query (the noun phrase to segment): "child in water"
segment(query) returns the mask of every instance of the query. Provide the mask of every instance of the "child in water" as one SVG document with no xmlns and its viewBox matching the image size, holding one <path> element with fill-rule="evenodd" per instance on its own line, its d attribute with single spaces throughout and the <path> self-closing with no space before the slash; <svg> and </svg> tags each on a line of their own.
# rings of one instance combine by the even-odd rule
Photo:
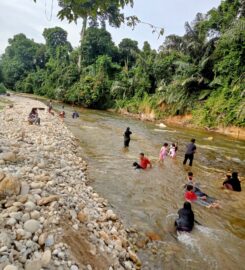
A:
<svg viewBox="0 0 245 270">
<path fill-rule="evenodd" d="M 172 143 L 172 145 L 170 147 L 169 154 L 171 158 L 175 158 L 176 157 L 176 153 L 178 149 L 177 143 Z"/>
<path fill-rule="evenodd" d="M 168 143 L 164 143 L 160 151 L 159 158 L 159 162 L 162 162 L 163 164 L 164 159 L 167 157 L 168 153 Z"/>
</svg>

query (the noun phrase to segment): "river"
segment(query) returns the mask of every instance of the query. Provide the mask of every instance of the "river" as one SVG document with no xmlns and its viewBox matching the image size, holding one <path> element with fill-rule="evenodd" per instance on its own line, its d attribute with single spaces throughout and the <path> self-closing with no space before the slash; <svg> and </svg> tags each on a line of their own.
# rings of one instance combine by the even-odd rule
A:
<svg viewBox="0 0 245 270">
<path fill-rule="evenodd" d="M 141 233 L 154 232 L 160 236 L 161 240 L 150 243 L 144 248 L 137 250 L 142 262 L 142 269 L 189 269 L 245 269 L 244 261 L 245 241 L 245 198 L 244 191 L 240 193 L 223 191 L 221 187 L 227 169 L 238 170 L 240 177 L 245 174 L 244 162 L 245 142 L 232 139 L 232 138 L 213 133 L 181 128 L 175 128 L 171 127 L 161 128 L 152 123 L 144 122 L 108 112 L 83 109 L 79 109 L 80 117 L 75 120 L 71 118 L 72 108 L 66 105 L 66 123 L 73 133 L 80 141 L 82 148 L 82 156 L 88 163 L 88 171 L 91 184 L 98 193 L 109 201 L 110 205 L 121 218 L 127 227 L 133 227 Z M 221 204 L 222 209 L 209 209 L 193 204 L 195 218 L 203 225 L 196 225 L 192 233 L 172 237 L 173 224 L 177 211 L 183 204 L 183 186 L 186 181 L 189 168 L 182 165 L 185 146 L 192 138 L 196 138 L 197 150 L 192 169 L 196 182 L 199 182 L 203 191 L 219 200 Z M 178 142 L 179 146 L 176 160 L 167 158 L 162 166 L 157 161 L 160 148 L 164 142 Z M 137 171 L 132 168 L 132 162 L 137 161 L 139 152 L 143 152 L 153 163 L 153 168 L 145 171 Z M 129 150 L 124 150 L 123 145 L 123 134 L 128 125 L 133 132 Z M 241 188 L 245 189 L 243 183 Z"/>
</svg>

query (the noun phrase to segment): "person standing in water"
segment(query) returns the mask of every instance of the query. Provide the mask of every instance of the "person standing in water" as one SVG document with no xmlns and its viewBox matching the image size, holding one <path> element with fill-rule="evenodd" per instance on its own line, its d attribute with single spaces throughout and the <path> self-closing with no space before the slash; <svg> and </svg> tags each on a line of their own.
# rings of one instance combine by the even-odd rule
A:
<svg viewBox="0 0 245 270">
<path fill-rule="evenodd" d="M 195 222 L 194 215 L 194 214 L 192 210 L 191 203 L 189 202 L 185 202 L 183 206 L 178 212 L 178 214 L 179 216 L 175 222 L 176 230 L 178 231 L 191 232 L 194 226 L 194 220 Z"/>
<path fill-rule="evenodd" d="M 164 143 L 160 151 L 159 156 L 159 162 L 163 163 L 165 158 L 167 157 L 168 153 L 168 143 Z"/>
<path fill-rule="evenodd" d="M 127 147 L 129 147 L 130 139 L 130 135 L 133 133 L 131 132 L 129 127 L 128 126 L 124 134 L 124 145 L 125 149 Z"/>
<path fill-rule="evenodd" d="M 185 155 L 184 162 L 183 160 L 183 165 L 185 165 L 188 159 L 189 161 L 189 166 L 192 166 L 193 161 L 194 157 L 194 155 L 196 151 L 195 139 L 191 139 L 191 142 L 187 145 L 187 149 Z"/>
</svg>

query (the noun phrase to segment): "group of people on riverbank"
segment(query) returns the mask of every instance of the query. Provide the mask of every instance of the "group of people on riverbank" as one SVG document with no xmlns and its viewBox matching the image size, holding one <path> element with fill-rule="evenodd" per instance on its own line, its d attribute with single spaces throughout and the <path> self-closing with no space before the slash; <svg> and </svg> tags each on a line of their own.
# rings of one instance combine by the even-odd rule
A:
<svg viewBox="0 0 245 270">
<path fill-rule="evenodd" d="M 28 121 L 31 125 L 32 124 L 40 125 L 41 120 L 38 114 L 38 109 L 43 109 L 44 111 L 44 108 L 32 108 L 30 114 L 28 116 Z M 47 105 L 47 109 L 48 113 L 54 116 L 55 114 L 54 110 L 53 112 L 53 106 L 52 101 L 51 99 Z M 59 117 L 63 120 L 66 116 L 66 114 L 64 109 L 64 105 L 62 105 L 62 109 L 58 114 Z M 79 118 L 79 115 L 77 111 L 75 110 L 74 110 L 71 115 L 73 119 L 75 119 Z"/>
<path fill-rule="evenodd" d="M 177 212 L 179 216 L 175 222 L 175 224 L 177 231 L 183 231 L 190 232 L 193 228 L 195 220 L 194 218 L 194 214 L 192 210 L 191 203 L 196 203 L 202 206 L 209 208 L 220 208 L 220 203 L 216 199 L 209 196 L 206 193 L 202 192 L 198 184 L 194 181 L 193 174 L 190 170 L 188 173 L 187 182 L 184 186 L 184 196 L 185 202 L 182 209 Z M 226 176 L 227 177 L 223 184 L 223 188 L 226 189 L 239 192 L 241 189 L 240 179 L 239 181 L 237 172 L 228 172 Z M 163 163 L 166 157 L 169 156 L 175 159 L 178 148 L 178 143 L 172 143 L 170 147 L 168 143 L 164 143 L 160 150 L 159 157 L 159 162 Z M 186 147 L 186 151 L 184 156 L 183 165 L 185 165 L 189 161 L 190 168 L 193 164 L 194 156 L 196 152 L 197 148 L 195 144 L 195 140 L 194 137 Z M 140 153 L 139 158 L 139 163 L 134 161 L 133 166 L 134 168 L 144 170 L 148 168 L 152 168 L 152 164 L 150 160 L 143 154 L 145 153 Z M 124 134 L 124 147 L 128 147 L 131 139 L 130 137 L 132 133 L 128 127 Z"/>
</svg>

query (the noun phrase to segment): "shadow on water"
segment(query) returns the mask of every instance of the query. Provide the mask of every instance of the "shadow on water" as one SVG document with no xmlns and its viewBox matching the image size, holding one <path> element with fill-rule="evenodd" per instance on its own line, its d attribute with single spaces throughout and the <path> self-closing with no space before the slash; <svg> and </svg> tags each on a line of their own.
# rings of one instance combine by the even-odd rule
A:
<svg viewBox="0 0 245 270">
<path fill-rule="evenodd" d="M 88 172 L 93 186 L 103 197 L 107 198 L 117 214 L 121 216 L 127 226 L 133 226 L 142 232 L 153 231 L 160 235 L 161 240 L 148 244 L 148 248 L 139 250 L 139 254 L 143 263 L 142 269 L 242 269 L 244 260 L 245 240 L 245 199 L 244 192 L 238 193 L 227 192 L 220 189 L 225 173 L 227 169 L 237 170 L 240 175 L 244 175 L 244 158 L 245 143 L 225 136 L 202 131 L 179 128 L 169 128 L 161 129 L 152 123 L 147 123 L 106 112 L 80 109 L 80 118 L 76 120 L 71 118 L 72 108 L 66 106 L 66 123 L 73 133 L 81 142 L 83 156 L 88 162 Z M 208 209 L 195 205 L 193 207 L 196 219 L 204 226 L 195 226 L 193 233 L 180 235 L 173 237 L 167 232 L 172 225 L 176 216 L 177 210 L 183 205 L 183 188 L 189 168 L 183 167 L 182 162 L 186 144 L 193 137 L 197 139 L 197 151 L 192 170 L 196 180 L 205 192 L 221 201 L 222 209 Z M 178 142 L 179 148 L 176 161 L 168 158 L 161 167 L 157 162 L 160 147 L 165 142 Z M 138 153 L 143 151 L 153 162 L 153 169 L 145 171 L 134 171 L 131 164 L 138 159 Z M 133 133 L 130 147 L 127 151 L 122 147 L 123 141 L 123 133 L 128 125 Z M 152 249 L 157 249 L 153 253 Z"/>
</svg>

